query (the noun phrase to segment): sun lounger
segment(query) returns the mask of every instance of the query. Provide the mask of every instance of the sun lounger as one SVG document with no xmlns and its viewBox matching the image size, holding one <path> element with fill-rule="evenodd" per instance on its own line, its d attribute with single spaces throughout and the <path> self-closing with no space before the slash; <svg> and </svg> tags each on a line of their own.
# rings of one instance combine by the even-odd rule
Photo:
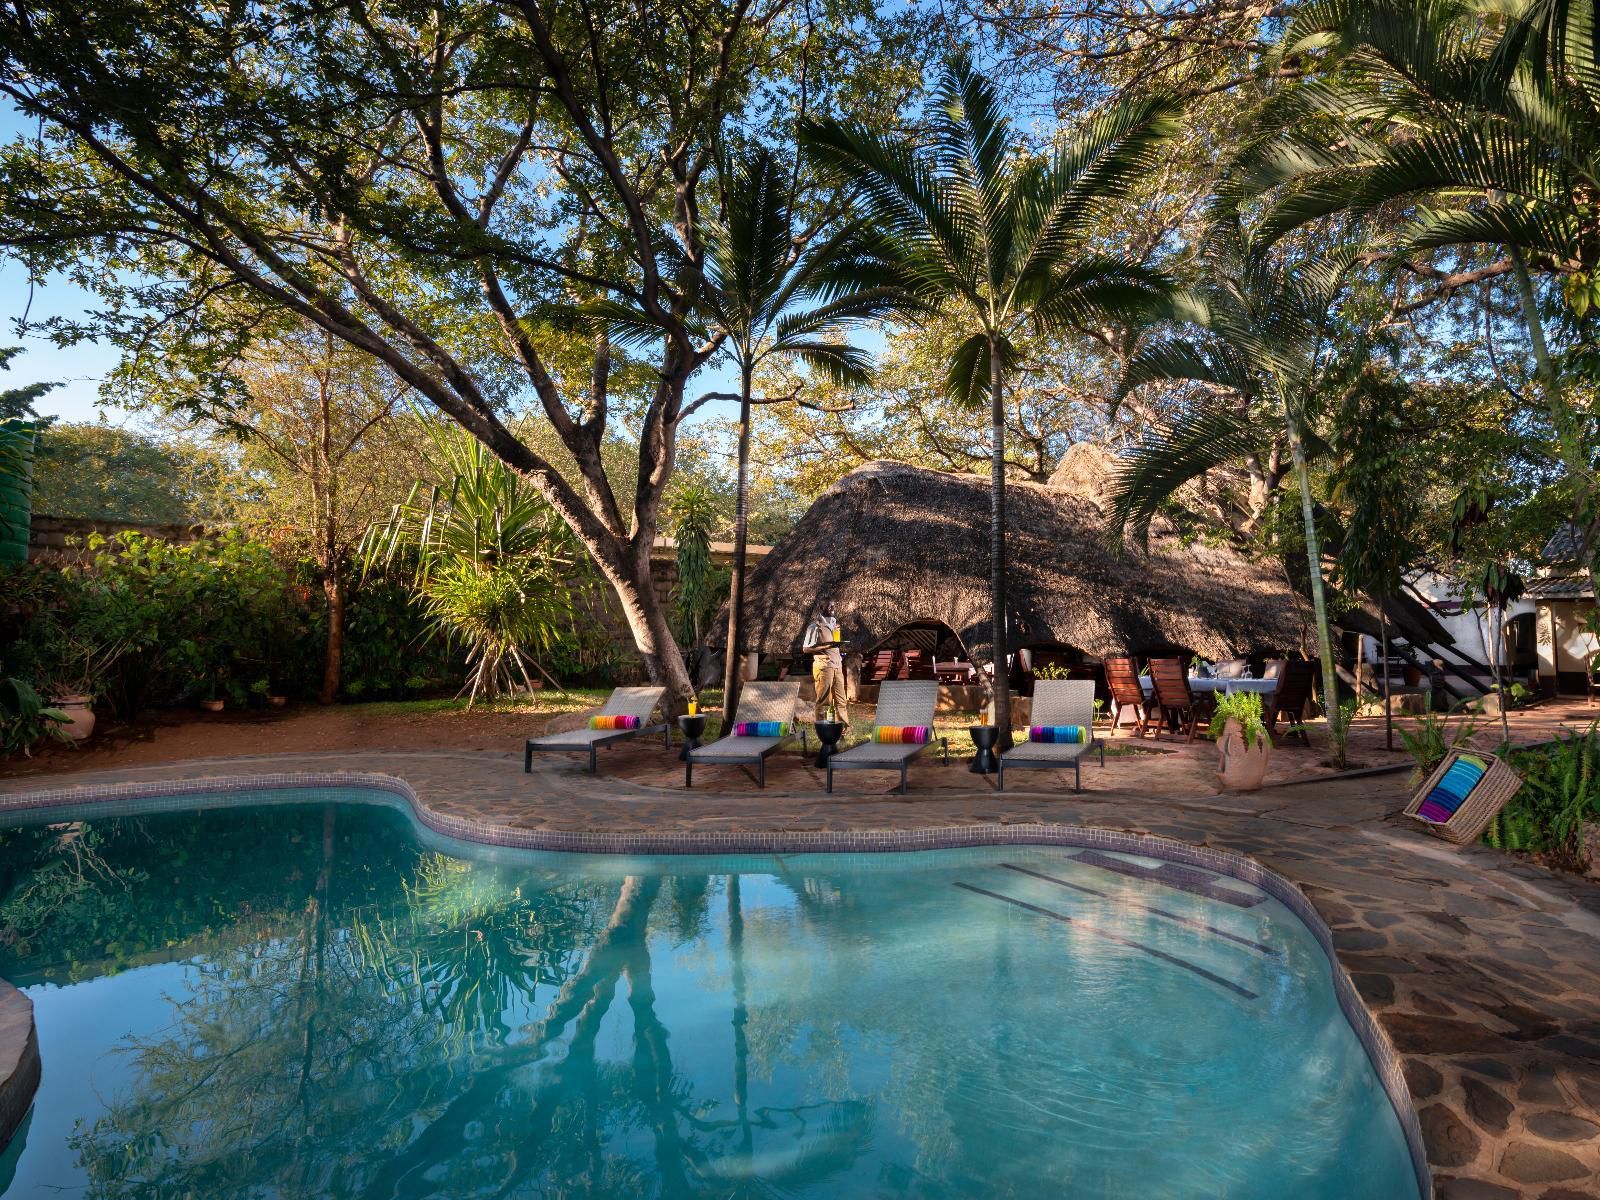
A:
<svg viewBox="0 0 1600 1200">
<path fill-rule="evenodd" d="M 783 736 L 735 736 L 730 729 L 728 735 L 689 752 L 685 759 L 685 787 L 692 786 L 692 775 L 695 765 L 752 765 L 757 767 L 759 786 L 765 787 L 765 767 L 767 758 L 795 740 L 796 730 L 805 748 L 805 731 L 798 728 L 796 718 L 802 679 L 747 682 L 742 688 L 738 704 L 739 724 L 770 723 L 786 723 L 791 731 Z"/>
<path fill-rule="evenodd" d="M 1094 681 L 1065 680 L 1061 681 L 1038 681 L 1035 686 L 1031 719 L 1033 726 L 1055 727 L 1080 726 L 1088 733 L 1085 741 L 1073 743 L 1045 742 L 1020 742 L 999 756 L 998 789 L 1003 792 L 1005 773 L 1009 769 L 1063 769 L 1070 764 L 1075 772 L 1075 792 L 1081 792 L 1081 759 L 1098 746 L 1102 767 L 1105 763 L 1105 745 L 1094 735 Z"/>
<path fill-rule="evenodd" d="M 942 745 L 944 761 L 948 766 L 948 738 L 932 738 L 933 719 L 938 698 L 939 684 L 936 680 L 885 681 L 880 687 L 875 723 L 876 727 L 926 727 L 930 732 L 929 740 L 921 743 L 892 743 L 864 742 L 828 759 L 826 791 L 832 793 L 833 771 L 855 769 L 898 770 L 900 774 L 899 793 L 906 794 L 908 765 L 937 740 Z"/>
<path fill-rule="evenodd" d="M 524 773 L 530 772 L 534 753 L 563 752 L 588 753 L 590 773 L 597 773 L 597 754 L 599 749 L 645 734 L 662 733 L 664 746 L 670 747 L 670 726 L 666 723 L 648 724 L 665 694 L 665 687 L 619 687 L 614 690 L 594 716 L 629 716 L 637 718 L 639 725 L 632 729 L 596 729 L 587 727 L 525 741 Z"/>
</svg>

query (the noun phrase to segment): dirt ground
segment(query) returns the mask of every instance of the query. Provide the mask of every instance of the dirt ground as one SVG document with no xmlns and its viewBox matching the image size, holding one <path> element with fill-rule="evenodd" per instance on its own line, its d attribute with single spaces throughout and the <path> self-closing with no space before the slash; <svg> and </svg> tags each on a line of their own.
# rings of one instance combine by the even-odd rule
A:
<svg viewBox="0 0 1600 1200">
<path fill-rule="evenodd" d="M 360 704 L 207 713 L 189 710 L 169 710 L 148 714 L 133 724 L 104 723 L 92 740 L 81 745 L 36 749 L 32 757 L 0 761 L 0 778 L 42 776 L 244 755 L 328 752 L 474 750 L 520 754 L 523 739 L 543 732 L 547 723 L 596 701 L 598 694 L 576 694 L 566 700 L 552 695 L 533 705 L 465 710 L 436 702 Z M 1114 755 L 1085 774 L 1085 787 L 1129 787 L 1175 794 L 1215 793 L 1215 748 L 1202 738 L 1191 744 L 1175 737 L 1132 739 L 1123 730 L 1111 742 Z M 1563 728 L 1583 728 L 1600 716 L 1600 708 L 1565 699 L 1511 714 L 1512 737 L 1519 742 L 1544 740 Z M 1274 752 L 1267 782 L 1283 782 L 1330 773 L 1325 749 L 1283 739 Z M 647 786 L 681 786 L 681 770 L 673 757 L 665 759 L 644 745 L 608 758 L 633 781 Z M 1394 752 L 1385 749 L 1383 720 L 1370 718 L 1353 723 L 1350 756 L 1352 767 L 1402 764 L 1408 761 L 1397 733 Z M 920 773 L 925 785 L 939 789 L 972 787 L 975 777 L 953 770 Z M 704 785 L 716 790 L 749 786 L 741 772 L 706 772 Z M 1483 721 L 1477 740 L 1485 748 L 1500 741 L 1499 722 Z M 791 772 L 785 756 L 773 763 L 776 783 Z M 1397 718 L 1397 730 L 1411 721 Z M 862 712 L 857 723 L 871 720 Z"/>
</svg>

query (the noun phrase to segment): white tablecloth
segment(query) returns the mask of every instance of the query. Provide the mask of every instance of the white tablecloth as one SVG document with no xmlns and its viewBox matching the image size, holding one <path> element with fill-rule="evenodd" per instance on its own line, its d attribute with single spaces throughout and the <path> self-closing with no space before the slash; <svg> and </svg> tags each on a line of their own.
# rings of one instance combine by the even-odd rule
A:
<svg viewBox="0 0 1600 1200">
<path fill-rule="evenodd" d="M 1192 675 L 1187 678 L 1190 690 L 1195 693 L 1222 691 L 1229 694 L 1236 692 L 1255 692 L 1263 694 L 1270 694 L 1276 690 L 1278 681 L 1274 679 L 1233 679 L 1196 676 Z M 1143 689 L 1147 694 L 1153 691 L 1153 681 L 1147 677 L 1141 677 L 1140 682 Z"/>
</svg>

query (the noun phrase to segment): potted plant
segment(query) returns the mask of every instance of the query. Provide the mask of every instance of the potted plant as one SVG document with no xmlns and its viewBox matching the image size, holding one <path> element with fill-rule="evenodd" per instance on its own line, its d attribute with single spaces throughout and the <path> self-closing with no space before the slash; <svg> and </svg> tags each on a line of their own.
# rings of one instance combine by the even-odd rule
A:
<svg viewBox="0 0 1600 1200">
<path fill-rule="evenodd" d="M 1212 718 L 1210 732 L 1217 742 L 1219 752 L 1218 781 L 1223 790 L 1238 791 L 1256 790 L 1261 787 L 1268 766 L 1271 744 L 1264 721 L 1260 693 L 1237 692 L 1218 696 Z"/>
<path fill-rule="evenodd" d="M 119 644 L 109 645 L 96 641 L 87 634 L 58 627 L 48 644 L 45 656 L 47 662 L 45 690 L 65 717 L 60 724 L 60 732 L 71 741 L 83 741 L 92 735 L 96 722 L 93 706 L 104 685 L 104 681 L 122 655 L 123 647 Z"/>
</svg>

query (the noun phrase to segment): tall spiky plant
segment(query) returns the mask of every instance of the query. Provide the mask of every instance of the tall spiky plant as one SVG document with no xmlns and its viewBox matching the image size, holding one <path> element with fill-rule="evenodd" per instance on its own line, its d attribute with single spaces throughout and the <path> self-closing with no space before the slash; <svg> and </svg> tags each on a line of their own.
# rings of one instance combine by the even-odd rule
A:
<svg viewBox="0 0 1600 1200">
<path fill-rule="evenodd" d="M 1171 300 L 1171 287 L 1160 274 L 1127 259 L 1095 251 L 1086 243 L 1086 232 L 1154 167 L 1161 146 L 1178 132 L 1177 101 L 1159 94 L 1124 102 L 1082 124 L 1045 156 L 1021 155 L 992 88 L 964 55 L 956 55 L 941 71 L 926 124 L 926 143 L 835 120 L 807 122 L 801 130 L 802 147 L 813 162 L 854 189 L 858 209 L 877 236 L 868 253 L 835 264 L 835 275 L 864 287 L 890 286 L 904 294 L 904 312 L 956 311 L 971 330 L 950 356 L 945 387 L 956 402 L 976 407 L 987 397 L 992 418 L 990 546 L 993 710 L 1002 748 L 1011 744 L 1006 586 L 1004 425 L 1006 372 L 1016 366 L 1015 336 L 1027 326 L 1044 333 L 1122 320 Z"/>
<path fill-rule="evenodd" d="M 387 519 L 370 527 L 360 546 L 364 571 L 400 560 L 414 563 L 413 584 L 431 618 L 432 632 L 455 639 L 465 647 L 468 673 L 463 689 L 470 707 L 482 695 L 498 695 L 534 685 L 529 667 L 555 682 L 539 662 L 578 622 L 581 597 L 593 568 L 576 537 L 538 492 L 475 439 L 459 430 L 429 422 L 429 468 L 439 483 L 417 483 L 404 503 L 396 505 Z"/>
<path fill-rule="evenodd" d="M 1255 254 L 1236 215 L 1220 214 L 1204 245 L 1204 316 L 1197 324 L 1197 336 L 1157 336 L 1138 349 L 1126 365 L 1119 387 L 1119 397 L 1150 383 L 1188 381 L 1204 385 L 1208 392 L 1187 415 L 1140 446 L 1118 477 L 1113 490 L 1115 537 L 1131 525 L 1142 538 L 1160 504 L 1201 473 L 1258 449 L 1260 413 L 1269 413 L 1289 445 L 1300 496 L 1309 582 L 1322 671 L 1324 701 L 1336 741 L 1337 675 L 1329 630 L 1321 552 L 1308 468 L 1309 416 L 1305 402 L 1316 390 L 1332 312 L 1348 260 L 1290 265 L 1272 254 Z"/>
</svg>

